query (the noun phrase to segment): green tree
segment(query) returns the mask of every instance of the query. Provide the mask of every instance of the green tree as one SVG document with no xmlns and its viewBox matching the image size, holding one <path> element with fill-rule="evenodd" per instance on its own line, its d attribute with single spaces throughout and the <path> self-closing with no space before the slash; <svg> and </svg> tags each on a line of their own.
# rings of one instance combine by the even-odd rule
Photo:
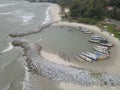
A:
<svg viewBox="0 0 120 90">
<path fill-rule="evenodd" d="M 78 19 L 76 18 L 83 17 L 92 18 L 99 19 L 103 18 L 105 14 L 105 4 L 106 4 L 105 0 L 75 0 L 71 7 L 70 8 L 71 13 L 70 11 L 71 17 Z"/>
</svg>

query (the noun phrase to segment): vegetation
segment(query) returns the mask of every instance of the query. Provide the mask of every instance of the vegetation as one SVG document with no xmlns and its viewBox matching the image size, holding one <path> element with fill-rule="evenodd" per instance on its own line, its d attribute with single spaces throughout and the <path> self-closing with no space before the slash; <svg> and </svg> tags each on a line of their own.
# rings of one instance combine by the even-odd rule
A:
<svg viewBox="0 0 120 90">
<path fill-rule="evenodd" d="M 93 23 L 93 24 L 97 22 L 95 21 L 103 20 L 101 19 L 107 18 L 111 18 L 115 19 L 120 20 L 120 0 L 68 0 L 70 1 L 66 0 L 60 0 L 59 3 L 64 11 L 65 6 L 66 8 L 67 6 L 70 10 L 69 18 L 76 20 L 78 22 L 80 22 L 80 19 L 82 23 L 83 22 Z M 91 19 L 93 20 L 90 20 Z M 93 22 L 94 20 L 94 23 Z"/>
<path fill-rule="evenodd" d="M 99 27 L 103 28 L 101 29 L 106 29 L 109 33 L 114 34 L 114 36 L 120 40 L 120 31 L 117 30 L 117 25 L 114 24 L 102 23 L 98 25 L 100 26 Z M 103 27 L 106 26 L 106 28 Z"/>
</svg>

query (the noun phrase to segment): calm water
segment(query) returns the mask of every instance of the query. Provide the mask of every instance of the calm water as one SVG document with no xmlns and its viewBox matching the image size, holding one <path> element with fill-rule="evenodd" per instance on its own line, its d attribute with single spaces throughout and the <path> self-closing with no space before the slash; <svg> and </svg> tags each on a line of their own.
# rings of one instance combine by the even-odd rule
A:
<svg viewBox="0 0 120 90">
<path fill-rule="evenodd" d="M 19 48 L 13 48 L 9 45 L 11 41 L 11 38 L 7 36 L 9 33 L 16 32 L 32 30 L 38 29 L 39 27 L 43 22 L 50 20 L 50 18 L 45 19 L 46 15 L 49 15 L 45 13 L 45 12 L 50 5 L 49 3 L 30 3 L 23 1 L 20 2 L 11 0 L 1 0 L 0 3 L 0 52 L 2 52 L 4 50 L 11 50 L 1 55 L 0 56 L 0 90 L 30 90 L 29 85 L 29 74 L 26 70 L 24 59 L 22 56 L 23 53 L 21 49 Z M 28 36 L 22 37 L 28 39 L 33 42 L 40 43 L 45 51 L 52 52 L 50 53 L 55 53 L 60 54 L 58 53 L 63 53 L 68 57 L 74 62 L 74 55 L 75 55 L 81 51 L 93 51 L 92 46 L 93 45 L 88 42 L 90 35 L 86 35 L 74 28 L 73 27 L 73 31 L 68 31 L 69 27 L 64 27 L 62 28 L 58 26 L 54 26 L 50 27 L 40 33 L 35 34 Z M 41 79 L 39 77 L 33 77 L 37 80 L 41 80 L 41 86 L 42 84 L 43 78 Z M 45 88 L 39 87 L 42 89 L 34 89 L 37 90 L 44 90 L 46 89 Z M 52 82 L 51 85 L 54 87 L 55 84 L 52 84 L 56 82 Z M 49 90 L 49 86 L 48 88 L 45 90 L 48 90 Z M 49 83 L 49 85 L 51 81 L 48 81 Z M 40 86 L 39 84 L 36 86 Z M 57 88 L 53 89 L 56 90 Z"/>
<path fill-rule="evenodd" d="M 67 31 L 71 28 L 69 27 L 65 27 L 61 28 L 60 26 L 51 26 L 51 27 L 45 30 L 40 33 L 33 35 L 31 35 L 24 38 L 26 38 L 36 42 L 36 40 L 38 40 L 37 42 L 39 42 L 42 46 L 44 50 L 50 52 L 59 54 L 63 53 L 62 54 L 64 53 L 67 57 L 71 58 L 71 62 L 72 61 L 74 60 L 74 56 L 82 51 L 91 51 L 92 53 L 93 49 L 93 44 L 88 42 L 89 38 L 92 35 L 86 34 L 85 34 L 81 32 L 75 28 L 72 29 L 72 31 Z"/>
</svg>

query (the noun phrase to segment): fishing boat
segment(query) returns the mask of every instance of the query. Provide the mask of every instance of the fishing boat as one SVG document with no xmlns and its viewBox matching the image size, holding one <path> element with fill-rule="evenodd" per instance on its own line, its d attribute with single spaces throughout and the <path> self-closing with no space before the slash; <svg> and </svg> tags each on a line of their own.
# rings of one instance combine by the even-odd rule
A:
<svg viewBox="0 0 120 90">
<path fill-rule="evenodd" d="M 83 28 L 80 26 L 76 29 L 81 30 Z"/>
<path fill-rule="evenodd" d="M 93 56 L 87 53 L 83 52 L 81 52 L 81 54 L 93 60 L 94 61 L 96 61 L 96 58 Z"/>
<path fill-rule="evenodd" d="M 110 56 L 109 52 L 108 55 L 106 52 L 106 54 L 99 52 L 95 52 L 96 56 L 100 59 L 98 60 L 103 60 L 109 58 Z"/>
<path fill-rule="evenodd" d="M 99 43 L 99 40 L 90 39 L 89 42 L 95 43 Z"/>
<path fill-rule="evenodd" d="M 101 41 L 107 40 L 101 37 L 91 37 L 91 39 L 89 41 L 93 43 L 99 43 Z"/>
<path fill-rule="evenodd" d="M 79 30 L 82 32 L 88 32 L 90 30 L 84 29 Z"/>
<path fill-rule="evenodd" d="M 87 30 L 89 31 L 84 31 L 85 34 L 92 34 L 94 32 Z"/>
<path fill-rule="evenodd" d="M 115 46 L 113 44 L 107 43 L 98 43 L 103 46 L 110 47 L 108 48 Z"/>
<path fill-rule="evenodd" d="M 73 57 L 81 62 L 85 62 L 84 61 L 80 56 L 76 55 Z"/>
<path fill-rule="evenodd" d="M 109 48 L 105 46 L 98 45 L 94 45 L 94 47 L 96 47 L 108 50 Z"/>
<path fill-rule="evenodd" d="M 93 60 L 89 58 L 84 55 L 80 54 L 77 55 L 84 60 L 89 61 L 87 62 L 92 62 Z"/>
<path fill-rule="evenodd" d="M 96 35 L 91 35 L 92 38 L 103 38 L 101 36 L 94 34 Z"/>
<path fill-rule="evenodd" d="M 92 47 L 97 51 L 103 53 L 109 53 L 109 50 L 107 48 L 103 48 L 96 46 Z"/>
<path fill-rule="evenodd" d="M 94 58 L 94 61 L 97 61 L 98 59 L 95 54 L 90 52 L 86 52 L 86 53 Z"/>
<path fill-rule="evenodd" d="M 92 40 L 103 40 L 105 38 L 99 37 L 91 37 Z"/>
</svg>

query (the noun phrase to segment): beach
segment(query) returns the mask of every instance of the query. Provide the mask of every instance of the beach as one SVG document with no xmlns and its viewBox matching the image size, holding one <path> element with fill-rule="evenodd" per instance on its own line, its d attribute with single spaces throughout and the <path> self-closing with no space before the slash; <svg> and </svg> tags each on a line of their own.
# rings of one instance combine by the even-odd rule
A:
<svg viewBox="0 0 120 90">
<path fill-rule="evenodd" d="M 16 3 L 16 0 L 15 4 L 9 4 L 7 1 L 6 4 L 1 4 L 0 8 L 1 8 L 0 18 L 1 28 L 0 27 L 1 32 L 0 39 L 1 43 L 0 48 L 0 82 L 0 90 L 78 90 L 76 89 L 83 90 L 120 90 L 119 84 L 120 80 L 120 69 L 119 63 L 120 63 L 119 59 L 120 47 L 120 41 L 111 35 L 107 32 L 101 30 L 96 26 L 79 23 L 76 23 L 67 21 L 63 22 L 61 16 L 61 9 L 59 5 L 50 3 L 38 3 L 20 2 Z M 109 40 L 109 42 L 115 45 L 110 52 L 112 52 L 109 59 L 95 62 L 92 63 L 88 62 L 83 63 L 78 61 L 73 60 L 72 57 L 81 51 L 87 50 L 92 52 L 93 48 L 93 44 L 88 42 L 90 35 L 85 34 L 76 29 L 80 26 L 86 29 L 90 30 L 96 34 L 100 35 Z M 93 73 L 97 73 L 99 78 L 94 77 Z M 65 54 L 66 59 L 60 55 Z M 68 59 L 66 53 L 71 52 L 68 56 Z M 67 31 L 72 28 L 72 31 Z M 77 52 L 74 55 L 73 52 Z M 78 47 L 82 47 L 82 49 Z M 70 49 L 76 49 L 75 50 Z"/>
<path fill-rule="evenodd" d="M 104 72 L 116 73 L 120 73 L 120 69 L 118 68 L 120 68 L 119 64 L 120 62 L 119 58 L 120 58 L 119 54 L 120 52 L 120 41 L 116 38 L 112 36 L 107 32 L 103 31 L 101 31 L 101 29 L 96 26 L 92 25 L 88 25 L 80 23 L 68 22 L 63 22 L 59 20 L 61 20 L 60 14 L 60 10 L 61 10 L 59 6 L 57 4 L 53 4 L 52 6 L 51 4 L 51 10 L 50 10 L 52 14 L 51 14 L 53 22 L 54 21 L 60 21 L 54 24 L 52 25 L 61 26 L 69 26 L 76 27 L 76 28 L 80 26 L 87 29 L 92 31 L 93 32 L 95 33 L 93 34 L 97 34 L 107 39 L 108 39 L 109 42 L 115 45 L 112 49 L 112 51 L 110 59 L 105 61 L 99 61 L 91 64 L 91 65 L 88 63 L 87 63 L 84 65 L 81 64 L 79 65 L 76 63 L 73 64 L 72 62 L 72 65 L 76 65 L 82 67 L 91 69 Z M 59 63 L 63 63 L 63 65 L 65 60 L 62 59 L 58 56 L 60 55 L 56 55 L 46 54 L 45 52 L 44 57 L 48 59 L 49 59 L 50 56 L 52 61 L 52 57 L 53 58 L 56 58 L 54 59 L 53 60 L 53 62 Z M 55 61 L 55 59 L 57 59 L 58 57 L 58 61 Z M 69 64 L 71 63 L 69 62 L 68 62 Z M 56 10 L 53 9 L 55 8 Z"/>
<path fill-rule="evenodd" d="M 112 53 L 110 59 L 106 61 L 101 61 L 97 62 L 90 64 L 92 63 L 87 63 L 82 65 L 81 63 L 79 66 L 79 64 L 66 61 L 63 59 L 58 56 L 60 55 L 54 55 L 43 51 L 42 54 L 45 59 L 46 57 L 46 59 L 59 64 L 68 65 L 76 66 L 80 67 L 87 68 L 98 71 L 103 72 L 115 73 L 120 74 L 120 69 L 118 68 L 120 68 L 119 64 L 120 62 L 119 58 L 120 58 L 119 54 L 120 52 L 120 41 L 116 38 L 112 36 L 107 32 L 104 32 L 96 26 L 83 24 L 81 23 L 67 22 L 63 22 L 59 20 L 61 20 L 60 13 L 60 7 L 58 5 L 54 4 L 50 6 L 52 7 L 51 8 L 50 12 L 51 10 L 52 21 L 58 21 L 60 22 L 56 23 L 53 25 L 62 26 L 67 26 L 78 27 L 80 26 L 92 31 L 96 34 L 97 34 L 104 37 L 109 40 L 109 42 L 115 45 L 112 50 Z M 69 90 L 67 89 L 71 90 L 80 88 L 78 89 L 83 90 L 94 90 L 92 89 L 99 90 L 119 90 L 119 87 L 104 86 L 100 86 L 84 87 L 79 85 L 75 85 L 62 82 L 60 82 L 60 86 L 62 89 L 63 90 Z M 54 10 L 55 9 L 57 10 Z"/>
</svg>

